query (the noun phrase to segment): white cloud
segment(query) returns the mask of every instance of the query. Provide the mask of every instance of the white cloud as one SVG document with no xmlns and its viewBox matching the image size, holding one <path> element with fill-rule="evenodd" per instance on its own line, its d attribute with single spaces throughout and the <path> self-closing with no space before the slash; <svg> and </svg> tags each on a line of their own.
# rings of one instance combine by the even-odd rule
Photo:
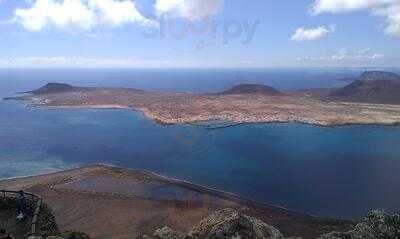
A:
<svg viewBox="0 0 400 239">
<path fill-rule="evenodd" d="M 181 17 L 190 20 L 197 20 L 202 19 L 215 14 L 219 12 L 223 4 L 223 0 L 156 0 L 154 7 L 158 15 L 168 15 L 176 17 Z"/>
<path fill-rule="evenodd" d="M 398 3 L 398 0 L 316 0 L 312 7 L 312 13 L 316 14 L 327 13 L 334 13 L 349 12 L 353 11 L 362 10 L 378 7 L 385 5 L 390 4 Z"/>
<path fill-rule="evenodd" d="M 312 29 L 298 28 L 294 34 L 291 38 L 291 40 L 298 41 L 308 41 L 320 39 L 327 36 L 331 31 L 324 26 L 322 26 Z"/>
<path fill-rule="evenodd" d="M 384 55 L 382 54 L 374 54 L 370 56 L 369 55 L 369 59 L 380 59 L 384 58 Z"/>
<path fill-rule="evenodd" d="M 385 56 L 383 54 L 375 53 L 370 53 L 370 49 L 353 50 L 351 51 L 344 49 L 343 49 L 338 52 L 333 54 L 330 56 L 314 56 L 298 57 L 297 60 L 299 61 L 308 62 L 312 61 L 329 62 L 363 62 L 370 61 L 368 62 L 379 60 L 384 58 Z"/>
<path fill-rule="evenodd" d="M 374 9 L 373 10 L 373 14 L 380 16 L 385 18 L 386 27 L 385 28 L 385 33 L 392 35 L 399 36 L 400 38 L 400 1 L 396 1 L 398 2 L 387 6 Z"/>
<path fill-rule="evenodd" d="M 88 30 L 99 25 L 119 26 L 126 23 L 134 23 L 142 25 L 153 25 L 154 23 L 150 20 L 144 17 L 137 9 L 133 1 L 127 0 L 117 1 L 119 0 L 35 0 L 30 2 L 31 6 L 28 8 L 21 8 L 16 10 L 14 21 L 20 24 L 28 30 L 31 31 L 39 31 L 49 25 L 63 28 L 70 27 L 76 27 L 83 30 Z"/>
<path fill-rule="evenodd" d="M 169 60 L 170 59 L 159 59 L 155 60 L 151 59 L 142 59 L 120 58 L 95 58 L 73 57 L 17 57 L 15 58 L 0 58 L 0 68 L 69 68 L 130 68 L 147 67 L 151 68 L 160 67 L 170 67 L 176 64 L 183 64 L 182 62 Z"/>
<path fill-rule="evenodd" d="M 371 49 L 369 48 L 363 48 L 365 49 L 361 49 L 357 51 L 359 54 L 364 54 L 370 52 Z"/>
<path fill-rule="evenodd" d="M 385 20 L 385 33 L 400 36 L 400 0 L 316 0 L 312 6 L 311 13 L 315 15 L 326 13 L 334 13 L 332 14 L 340 13 L 351 12 L 355 11 L 366 10 L 370 11 L 373 15 L 382 16 Z"/>
<path fill-rule="evenodd" d="M 38 31 L 50 23 L 61 27 L 65 27 L 69 25 L 74 25 L 78 26 L 83 29 L 89 29 L 95 24 L 94 19 L 94 13 L 87 8 L 81 1 L 72 0 L 66 1 L 59 3 L 54 1 L 48 0 L 37 0 L 31 8 L 25 9 L 17 9 L 15 12 L 15 21 L 19 23 L 27 29 L 31 31 Z"/>
<path fill-rule="evenodd" d="M 300 61 L 323 61 L 327 59 L 324 57 L 317 57 L 307 56 L 305 57 L 298 57 L 297 60 Z"/>
<path fill-rule="evenodd" d="M 241 60 L 223 61 L 220 59 L 211 59 L 206 57 L 202 57 L 197 59 L 171 57 L 163 58 L 106 58 L 78 57 L 48 56 L 36 56 L 34 57 L 0 57 L 0 69 L 9 68 L 25 69 L 26 68 L 34 68 L 73 69 L 81 68 L 82 69 L 91 68 L 95 69 L 102 68 L 112 69 L 121 68 L 129 69 L 136 68 L 163 68 L 167 69 L 176 68 L 207 68 L 207 69 L 216 67 L 225 68 L 238 68 L 243 67 L 243 63 Z M 252 61 L 247 61 L 247 64 L 251 64 L 252 67 L 261 67 L 265 66 L 262 62 Z"/>
</svg>

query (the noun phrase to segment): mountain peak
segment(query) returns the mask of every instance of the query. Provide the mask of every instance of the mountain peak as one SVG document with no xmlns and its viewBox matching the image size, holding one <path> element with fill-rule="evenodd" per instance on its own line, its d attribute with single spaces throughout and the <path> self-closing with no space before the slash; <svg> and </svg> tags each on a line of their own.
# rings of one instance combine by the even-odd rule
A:
<svg viewBox="0 0 400 239">
<path fill-rule="evenodd" d="M 42 94 L 51 94 L 65 92 L 73 90 L 75 87 L 72 86 L 67 84 L 59 83 L 49 83 L 44 86 L 36 90 L 27 93 L 31 93 L 39 95 Z"/>
<path fill-rule="evenodd" d="M 255 94 L 274 95 L 281 95 L 282 93 L 272 87 L 266 85 L 254 84 L 242 84 L 235 86 L 232 88 L 222 92 L 220 93 L 226 95 L 233 94 Z"/>
<path fill-rule="evenodd" d="M 369 103 L 392 104 L 400 104 L 400 75 L 393 73 L 389 72 L 377 71 L 367 71 L 362 74 L 358 80 L 344 87 L 338 89 L 332 92 L 328 97 L 335 100 L 339 100 L 355 102 Z"/>
<path fill-rule="evenodd" d="M 360 76 L 360 80 L 365 81 L 384 80 L 400 80 L 400 75 L 396 74 L 396 73 L 380 71 L 366 71 Z"/>
</svg>

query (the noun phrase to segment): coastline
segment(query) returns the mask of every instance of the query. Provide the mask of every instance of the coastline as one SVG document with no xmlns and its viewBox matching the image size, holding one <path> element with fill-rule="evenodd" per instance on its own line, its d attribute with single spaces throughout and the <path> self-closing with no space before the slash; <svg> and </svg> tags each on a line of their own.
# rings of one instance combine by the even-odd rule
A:
<svg viewBox="0 0 400 239">
<path fill-rule="evenodd" d="M 198 191 L 205 191 L 216 196 L 238 200 L 256 205 L 262 206 L 273 207 L 277 208 L 294 213 L 322 219 L 332 219 L 330 218 L 325 218 L 317 216 L 294 211 L 289 209 L 282 206 L 266 203 L 259 202 L 251 199 L 246 198 L 234 193 L 205 186 L 186 180 L 181 179 L 167 176 L 148 170 L 142 169 L 138 169 L 119 167 L 111 164 L 99 163 L 94 164 L 90 164 L 82 166 L 79 166 L 68 169 L 45 173 L 36 174 L 17 177 L 5 178 L 0 178 L 0 183 L 4 183 L 10 181 L 24 179 L 37 178 L 57 175 L 61 173 L 66 174 L 72 172 L 81 170 L 90 169 L 94 167 L 106 167 L 110 168 L 114 170 L 128 170 L 132 172 L 144 173 L 169 182 L 182 185 Z M 331 218 L 335 220 L 337 218 Z"/>
<path fill-rule="evenodd" d="M 66 174 L 72 172 L 86 169 L 90 169 L 94 167 L 107 167 L 111 168 L 115 170 L 128 170 L 132 172 L 136 172 L 148 174 L 155 177 L 165 180 L 171 183 L 180 184 L 195 190 L 201 191 L 205 191 L 211 194 L 213 194 L 219 197 L 223 197 L 238 200 L 256 205 L 269 207 L 273 207 L 277 208 L 294 213 L 322 219 L 331 219 L 335 220 L 338 218 L 325 218 L 317 216 L 294 211 L 285 207 L 268 203 L 264 203 L 240 196 L 240 195 L 226 191 L 217 189 L 210 187 L 204 186 L 190 181 L 177 178 L 171 177 L 166 176 L 149 170 L 141 169 L 126 168 L 120 167 L 111 164 L 99 163 L 94 164 L 90 164 L 82 166 L 79 166 L 68 169 L 45 173 L 35 174 L 16 177 L 6 178 L 0 178 L 0 183 L 4 183 L 4 182 L 22 179 L 38 178 L 39 177 L 53 176 L 61 173 Z M 341 218 L 337 220 L 342 220 Z"/>
<path fill-rule="evenodd" d="M 201 185 L 187 180 L 167 176 L 145 169 L 136 169 L 116 166 L 111 164 L 101 163 L 97 163 L 74 167 L 68 169 L 51 172 L 7 178 L 0 178 L 0 186 L 9 182 L 21 180 L 34 180 L 46 177 L 57 176 L 61 174 L 66 175 L 75 173 L 80 171 L 91 170 L 98 167 L 101 168 L 106 168 L 115 171 L 119 170 L 142 174 L 150 176 L 160 180 L 166 181 L 167 183 L 191 189 L 191 190 L 209 194 L 216 197 L 238 202 L 248 205 L 265 208 L 272 208 L 284 211 L 288 213 L 312 218 L 320 220 L 337 220 L 352 221 L 352 220 L 341 218 L 335 218 L 323 217 L 293 210 L 279 205 L 265 202 L 261 202 L 248 198 L 239 195 L 231 192 Z"/>
<path fill-rule="evenodd" d="M 75 87 L 63 84 L 52 83 L 22 96 L 4 98 L 4 100 L 18 100 L 29 101 L 28 107 L 45 107 L 95 109 L 121 109 L 138 111 L 148 118 L 162 125 L 183 124 L 202 126 L 209 129 L 216 129 L 230 127 L 243 124 L 262 123 L 298 123 L 324 127 L 334 127 L 352 125 L 371 125 L 394 126 L 400 125 L 400 105 L 392 104 L 365 103 L 334 100 L 330 101 L 322 95 L 300 91 L 280 93 L 270 90 L 258 93 L 259 86 L 242 86 L 242 90 L 231 92 L 222 92 L 218 94 L 203 94 L 164 92 L 155 92 L 126 88 L 85 88 Z M 219 121 L 228 123 L 221 125 L 201 125 L 203 122 Z"/>
<path fill-rule="evenodd" d="M 368 123 L 351 123 L 353 122 L 345 123 L 333 123 L 313 121 L 301 120 L 266 120 L 242 122 L 238 121 L 232 121 L 225 119 L 217 119 L 219 120 L 229 122 L 229 124 L 222 126 L 213 127 L 205 126 L 198 123 L 205 123 L 214 121 L 215 119 L 211 117 L 208 119 L 204 119 L 196 121 L 190 120 L 169 121 L 165 121 L 162 119 L 154 117 L 152 114 L 148 113 L 144 110 L 122 105 L 49 105 L 41 103 L 33 103 L 29 104 L 26 104 L 26 107 L 38 108 L 61 109 L 85 109 L 108 110 L 125 110 L 137 112 L 156 123 L 164 126 L 184 124 L 196 127 L 201 127 L 210 130 L 215 130 L 239 126 L 243 125 L 262 124 L 288 124 L 293 123 L 325 128 L 331 128 L 351 126 L 370 126 L 393 127 L 400 127 L 400 121 L 391 123 L 378 122 Z"/>
<path fill-rule="evenodd" d="M 300 236 L 304 238 L 316 238 L 320 235 L 331 230 L 344 231 L 348 230 L 356 222 L 348 220 L 319 217 L 289 210 L 283 207 L 256 202 L 232 193 L 195 184 L 186 180 L 176 179 L 145 170 L 136 170 L 117 167 L 107 164 L 95 164 L 47 174 L 0 180 L 0 187 L 9 190 L 23 190 L 41 195 L 46 203 L 52 208 L 61 230 L 78 230 L 86 232 L 95 238 L 134 238 L 141 235 L 152 233 L 161 226 L 168 225 L 177 230 L 188 231 L 203 218 L 216 210 L 231 208 L 238 210 L 244 210 L 249 214 L 270 223 L 286 235 L 291 236 Z M 108 220 L 112 214 L 113 220 Z"/>
</svg>

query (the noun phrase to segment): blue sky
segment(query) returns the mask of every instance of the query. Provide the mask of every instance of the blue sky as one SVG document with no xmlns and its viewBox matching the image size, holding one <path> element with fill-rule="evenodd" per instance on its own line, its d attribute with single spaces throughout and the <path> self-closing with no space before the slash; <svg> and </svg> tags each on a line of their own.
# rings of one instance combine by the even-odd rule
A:
<svg viewBox="0 0 400 239">
<path fill-rule="evenodd" d="M 119 67 L 158 68 L 261 67 L 400 67 L 400 0 L 258 0 L 112 0 L 0 0 L 0 67 Z"/>
</svg>

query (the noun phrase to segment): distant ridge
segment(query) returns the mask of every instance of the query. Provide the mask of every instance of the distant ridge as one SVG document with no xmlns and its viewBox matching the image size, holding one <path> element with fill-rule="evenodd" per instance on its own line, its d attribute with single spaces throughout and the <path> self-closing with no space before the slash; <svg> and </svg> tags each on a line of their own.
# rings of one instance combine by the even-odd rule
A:
<svg viewBox="0 0 400 239">
<path fill-rule="evenodd" d="M 360 80 L 364 81 L 368 81 L 385 80 L 392 80 L 399 81 L 400 79 L 400 75 L 396 74 L 396 73 L 380 71 L 366 71 L 360 76 Z"/>
<path fill-rule="evenodd" d="M 393 104 L 400 104 L 400 75 L 393 73 L 389 72 L 377 71 L 367 71 L 362 74 L 356 81 L 346 86 L 333 91 L 329 94 L 328 99 L 336 100 L 365 103 Z"/>
<path fill-rule="evenodd" d="M 24 93 L 31 93 L 36 95 L 47 94 L 52 94 L 66 92 L 76 89 L 76 87 L 71 86 L 71 85 L 59 83 L 49 83 L 44 86 L 36 90 L 30 91 Z"/>
<path fill-rule="evenodd" d="M 255 94 L 272 95 L 277 96 L 275 95 L 280 95 L 284 94 L 277 90 L 272 87 L 266 85 L 252 84 L 242 84 L 234 87 L 225 91 L 220 92 L 219 94 L 222 95 L 241 94 Z"/>
</svg>

